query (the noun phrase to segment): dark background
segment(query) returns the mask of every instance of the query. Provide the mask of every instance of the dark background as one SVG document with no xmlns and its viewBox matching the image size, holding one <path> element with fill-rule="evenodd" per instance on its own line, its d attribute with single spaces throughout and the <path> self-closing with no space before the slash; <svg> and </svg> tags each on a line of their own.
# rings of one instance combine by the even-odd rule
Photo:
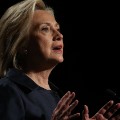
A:
<svg viewBox="0 0 120 120">
<path fill-rule="evenodd" d="M 119 53 L 120 49 L 119 45 L 120 37 L 120 23 L 118 7 L 118 3 L 111 1 L 106 2 L 100 1 L 81 1 L 77 1 L 69 2 L 71 1 L 53 0 L 45 0 L 46 4 L 47 4 L 53 8 L 56 16 L 57 20 L 61 26 L 61 31 L 64 36 L 64 45 L 65 43 L 64 52 L 64 62 L 60 64 L 53 70 L 51 75 L 50 80 L 54 83 L 61 89 L 65 92 L 69 91 L 68 90 L 76 92 L 76 97 L 79 101 L 79 105 L 76 110 L 81 112 L 84 104 L 88 104 L 90 111 L 90 116 L 97 112 L 98 109 L 103 105 L 110 99 L 114 99 L 113 97 L 105 92 L 108 88 L 112 90 L 118 94 L 119 97 L 120 93 L 120 89 L 119 85 L 120 75 L 120 62 Z M 0 9 L 1 15 L 7 7 L 20 0 L 1 0 L 0 6 L 2 7 Z"/>
</svg>

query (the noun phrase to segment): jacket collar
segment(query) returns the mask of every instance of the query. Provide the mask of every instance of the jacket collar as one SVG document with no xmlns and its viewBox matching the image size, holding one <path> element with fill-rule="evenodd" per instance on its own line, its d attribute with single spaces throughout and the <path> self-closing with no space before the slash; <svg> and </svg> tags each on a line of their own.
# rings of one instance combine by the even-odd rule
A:
<svg viewBox="0 0 120 120">
<path fill-rule="evenodd" d="M 20 86 L 22 86 L 23 89 L 23 87 L 29 89 L 31 91 L 35 89 L 38 89 L 45 90 L 45 89 L 39 86 L 31 79 L 26 75 L 25 75 L 23 71 L 13 68 L 9 69 L 6 75 L 6 77 L 10 79 L 12 81 Z M 51 82 L 49 80 L 49 84 L 52 90 L 52 91 L 57 92 L 61 97 L 63 94 L 63 92 L 56 86 Z"/>
<path fill-rule="evenodd" d="M 36 83 L 21 71 L 17 69 L 13 68 L 11 69 L 9 69 L 6 75 L 6 77 L 7 77 L 12 81 L 18 84 L 28 88 L 28 89 L 33 90 L 39 87 Z"/>
</svg>

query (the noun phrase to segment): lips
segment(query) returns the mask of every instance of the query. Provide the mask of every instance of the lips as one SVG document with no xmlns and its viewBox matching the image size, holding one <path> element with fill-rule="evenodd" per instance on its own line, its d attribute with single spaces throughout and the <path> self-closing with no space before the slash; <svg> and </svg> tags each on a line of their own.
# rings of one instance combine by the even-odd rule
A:
<svg viewBox="0 0 120 120">
<path fill-rule="evenodd" d="M 56 45 L 58 46 L 54 46 L 53 49 L 54 50 L 61 50 L 62 49 L 62 45 Z"/>
<path fill-rule="evenodd" d="M 63 46 L 61 45 L 55 45 L 57 46 L 53 46 L 52 50 L 53 50 L 57 53 L 63 53 Z"/>
</svg>

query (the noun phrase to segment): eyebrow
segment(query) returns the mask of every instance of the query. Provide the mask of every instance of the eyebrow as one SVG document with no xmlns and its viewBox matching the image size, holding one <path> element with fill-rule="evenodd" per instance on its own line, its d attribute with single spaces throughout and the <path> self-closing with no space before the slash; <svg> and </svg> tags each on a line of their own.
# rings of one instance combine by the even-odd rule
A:
<svg viewBox="0 0 120 120">
<path fill-rule="evenodd" d="M 51 26 L 51 24 L 47 22 L 42 22 L 44 23 L 40 23 L 40 26 L 42 24 L 46 24 L 50 26 Z M 57 22 L 55 25 L 55 26 L 60 28 L 60 26 Z"/>
</svg>

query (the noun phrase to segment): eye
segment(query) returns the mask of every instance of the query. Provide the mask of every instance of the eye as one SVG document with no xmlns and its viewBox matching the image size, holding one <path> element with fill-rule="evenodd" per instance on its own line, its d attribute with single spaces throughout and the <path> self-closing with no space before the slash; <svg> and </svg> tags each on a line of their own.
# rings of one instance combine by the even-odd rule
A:
<svg viewBox="0 0 120 120">
<path fill-rule="evenodd" d="M 41 30 L 41 31 L 45 32 L 49 32 L 50 31 L 50 27 L 48 26 L 44 26 L 46 27 L 42 27 Z"/>
</svg>

